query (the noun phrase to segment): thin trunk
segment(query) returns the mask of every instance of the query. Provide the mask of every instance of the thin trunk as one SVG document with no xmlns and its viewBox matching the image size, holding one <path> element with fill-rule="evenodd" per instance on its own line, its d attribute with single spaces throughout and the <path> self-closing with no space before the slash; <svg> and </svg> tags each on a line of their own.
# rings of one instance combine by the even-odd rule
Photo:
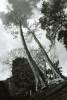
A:
<svg viewBox="0 0 67 100">
<path fill-rule="evenodd" d="M 44 54 L 45 58 L 45 60 L 49 65 L 53 71 L 58 77 L 63 78 L 65 77 L 58 71 L 58 70 L 54 65 L 47 54 L 45 50 L 38 39 L 37 38 L 34 33 L 35 32 L 32 32 L 27 26 L 28 29 L 32 34 L 35 40 L 41 49 Z"/>
<path fill-rule="evenodd" d="M 21 21 L 20 24 L 20 31 L 21 37 L 24 47 L 25 51 L 26 49 L 26 55 L 27 53 L 29 63 L 34 74 L 36 82 L 37 85 L 38 83 L 38 79 L 40 79 L 39 76 L 40 76 L 47 86 L 47 83 L 45 82 L 45 78 L 43 74 L 40 69 L 39 69 L 37 65 L 33 59 L 27 47 L 24 37 L 22 29 Z"/>
</svg>

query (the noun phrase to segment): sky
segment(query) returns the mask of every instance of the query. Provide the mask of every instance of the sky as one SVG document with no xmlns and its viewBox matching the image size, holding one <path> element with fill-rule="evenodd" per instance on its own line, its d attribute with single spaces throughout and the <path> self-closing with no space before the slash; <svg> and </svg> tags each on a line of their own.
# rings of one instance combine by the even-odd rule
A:
<svg viewBox="0 0 67 100">
<path fill-rule="evenodd" d="M 20 38 L 14 39 L 12 35 L 10 34 L 10 30 L 7 31 L 4 26 L 2 21 L 0 18 L 0 55 L 1 59 L 5 54 L 6 56 L 7 52 L 11 51 L 13 49 L 17 48 L 21 48 L 22 46 L 21 39 Z M 64 67 L 63 68 L 63 74 L 67 76 L 67 52 L 63 45 L 64 44 L 62 44 L 57 41 L 56 43 L 56 47 L 55 51 L 57 56 L 58 57 L 60 62 L 60 66 Z M 3 80 L 11 76 L 11 66 L 4 64 L 3 65 L 1 61 L 0 63 L 0 80 Z M 44 47 L 45 48 L 47 48 L 47 51 L 50 44 L 49 40 L 47 40 L 46 35 L 45 37 L 45 31 L 44 31 L 40 29 L 37 31 L 37 36 L 41 43 Z M 40 16 L 42 16 L 41 12 L 39 12 L 41 11 L 35 8 L 33 8 L 32 11 L 33 13 L 28 21 L 29 21 L 30 24 L 35 23 L 33 22 L 38 20 Z M 9 5 L 8 1 L 6 0 L 2 0 L 0 3 L 0 12 L 8 13 L 7 5 Z M 34 49 L 38 48 L 38 46 L 35 42 L 33 38 L 33 41 L 30 43 L 28 45 L 29 48 L 36 48 Z M 40 1 L 37 5 L 37 6 L 40 10 L 41 6 L 41 2 Z M 10 7 L 12 7 L 11 4 Z M 42 34 L 43 32 L 44 34 Z"/>
</svg>

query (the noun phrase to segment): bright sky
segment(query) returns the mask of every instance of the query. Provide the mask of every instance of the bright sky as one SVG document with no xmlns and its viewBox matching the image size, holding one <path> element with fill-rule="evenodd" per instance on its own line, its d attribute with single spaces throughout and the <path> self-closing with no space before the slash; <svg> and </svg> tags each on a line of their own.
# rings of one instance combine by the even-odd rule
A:
<svg viewBox="0 0 67 100">
<path fill-rule="evenodd" d="M 6 54 L 6 53 L 12 49 L 19 48 L 23 47 L 22 46 L 21 41 L 20 39 L 13 39 L 13 37 L 9 34 L 10 33 L 6 31 L 2 23 L 2 21 L 0 18 L 0 55 L 1 57 Z M 60 66 L 64 67 L 63 68 L 63 74 L 67 76 L 67 52 L 63 46 L 62 44 L 57 42 L 56 45 L 56 53 L 60 61 Z M 10 66 L 6 65 L 2 65 L 1 61 L 0 63 L 0 80 L 2 80 L 8 78 L 11 74 L 11 70 Z M 38 38 L 39 38 L 41 42 L 44 47 L 48 47 L 49 45 L 49 40 L 46 39 L 45 34 L 43 34 L 41 37 L 41 33 L 44 33 L 44 31 L 40 30 L 39 30 L 38 34 Z M 34 20 L 37 20 L 41 14 L 37 9 L 33 9 L 33 11 L 34 15 L 32 15 L 30 21 L 29 19 L 30 23 L 34 22 Z M 0 3 L 0 12 L 4 12 L 7 13 L 7 11 L 6 7 L 8 4 L 7 0 L 2 0 Z M 28 43 L 28 47 L 33 48 L 34 48 L 35 44 L 37 49 L 37 44 L 33 41 L 29 44 Z M 41 3 L 40 2 L 37 6 L 40 8 L 41 7 Z"/>
</svg>

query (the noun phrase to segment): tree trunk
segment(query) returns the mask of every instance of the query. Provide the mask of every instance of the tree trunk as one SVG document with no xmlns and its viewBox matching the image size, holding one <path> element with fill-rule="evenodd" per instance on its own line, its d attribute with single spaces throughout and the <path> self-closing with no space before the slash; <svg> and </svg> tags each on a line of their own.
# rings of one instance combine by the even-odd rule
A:
<svg viewBox="0 0 67 100">
<path fill-rule="evenodd" d="M 37 91 L 38 79 L 39 81 L 41 77 L 42 79 L 45 83 L 47 85 L 45 78 L 43 74 L 40 69 L 39 69 L 37 65 L 33 59 L 27 47 L 24 37 L 22 29 L 21 21 L 20 23 L 20 31 L 21 37 L 24 47 L 25 51 L 26 49 L 26 55 L 27 53 L 29 63 L 34 74 L 35 79 L 36 83 L 36 89 Z M 39 79 L 39 77 L 40 77 L 40 78 Z"/>
<path fill-rule="evenodd" d="M 55 74 L 60 78 L 64 78 L 64 77 L 58 70 L 54 65 L 47 54 L 45 50 L 38 39 L 37 38 L 34 33 L 35 32 L 32 32 L 28 27 L 29 30 L 32 34 L 35 40 L 41 49 L 41 50 L 44 54 L 45 58 L 45 60 L 49 65 Z"/>
</svg>

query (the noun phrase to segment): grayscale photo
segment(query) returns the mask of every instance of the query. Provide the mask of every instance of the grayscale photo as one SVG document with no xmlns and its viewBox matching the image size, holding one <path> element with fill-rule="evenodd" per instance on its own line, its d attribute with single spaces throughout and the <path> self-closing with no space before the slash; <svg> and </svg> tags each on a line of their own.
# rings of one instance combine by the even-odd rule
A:
<svg viewBox="0 0 67 100">
<path fill-rule="evenodd" d="M 15 100 L 41 100 L 67 100 L 67 0 L 0 0 L 0 97 L 11 97 Z"/>
</svg>

